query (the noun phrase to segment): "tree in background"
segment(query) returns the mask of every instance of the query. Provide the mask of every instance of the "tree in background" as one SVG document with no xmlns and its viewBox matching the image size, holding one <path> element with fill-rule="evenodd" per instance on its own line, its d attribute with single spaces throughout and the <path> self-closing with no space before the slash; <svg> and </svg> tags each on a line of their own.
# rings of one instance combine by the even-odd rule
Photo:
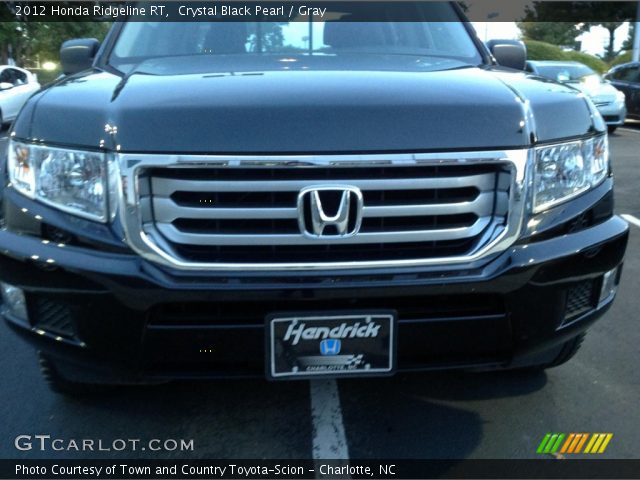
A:
<svg viewBox="0 0 640 480">
<path fill-rule="evenodd" d="M 30 29 L 31 39 L 28 50 L 29 55 L 38 55 L 40 59 L 44 60 L 57 61 L 61 44 L 67 40 L 77 38 L 96 38 L 101 42 L 112 24 L 108 22 L 32 22 L 33 24 Z"/>
<path fill-rule="evenodd" d="M 588 31 L 591 27 L 598 26 L 602 27 L 608 30 L 609 34 L 609 38 L 607 46 L 605 48 L 605 54 L 601 57 L 606 61 L 610 61 L 614 59 L 621 51 L 615 49 L 616 34 L 616 30 L 621 26 L 627 21 L 631 20 L 632 16 L 626 20 L 617 22 L 586 22 L 582 28 L 584 31 Z"/>
<path fill-rule="evenodd" d="M 569 46 L 574 47 L 576 43 L 576 38 L 581 32 L 579 28 L 574 23 L 566 22 L 543 22 L 545 21 L 533 22 L 526 21 L 524 22 L 517 22 L 518 27 L 522 30 L 523 39 L 528 40 L 536 40 L 560 46 Z"/>
<path fill-rule="evenodd" d="M 564 20 L 575 25 L 578 33 L 589 31 L 592 27 L 599 26 L 609 30 L 609 40 L 605 48 L 604 60 L 610 61 L 620 52 L 615 49 L 616 30 L 626 22 L 635 19 L 636 7 L 635 2 L 604 1 L 545 2 L 535 1 L 532 6 L 527 8 L 524 22 L 553 22 L 560 23 Z"/>
<path fill-rule="evenodd" d="M 624 42 L 622 46 L 622 50 L 624 51 L 628 51 L 633 49 L 633 44 L 635 32 L 635 22 L 631 21 L 630 24 L 629 33 L 627 38 Z"/>
<path fill-rule="evenodd" d="M 626 22 L 635 20 L 637 6 L 635 2 L 577 2 L 580 6 L 581 14 L 585 20 L 582 30 L 588 31 L 592 26 L 600 26 L 608 30 L 609 34 L 609 40 L 605 50 L 604 60 L 609 61 L 613 60 L 621 51 L 615 49 L 616 30 Z"/>
<path fill-rule="evenodd" d="M 252 22 L 248 27 L 248 38 L 251 45 L 251 51 L 264 51 L 271 52 L 280 50 L 283 46 L 284 38 L 282 30 L 282 26 L 285 23 L 271 22 Z"/>
<path fill-rule="evenodd" d="M 16 16 L 13 2 L 4 2 L 0 7 L 0 63 L 6 64 L 11 57 L 20 66 L 34 63 L 37 58 L 43 61 L 58 61 L 60 45 L 65 41 L 70 39 L 87 37 L 103 39 L 110 26 L 110 22 L 100 22 L 92 21 L 88 18 L 86 22 L 61 22 L 33 21 L 33 17 L 28 18 Z"/>
</svg>

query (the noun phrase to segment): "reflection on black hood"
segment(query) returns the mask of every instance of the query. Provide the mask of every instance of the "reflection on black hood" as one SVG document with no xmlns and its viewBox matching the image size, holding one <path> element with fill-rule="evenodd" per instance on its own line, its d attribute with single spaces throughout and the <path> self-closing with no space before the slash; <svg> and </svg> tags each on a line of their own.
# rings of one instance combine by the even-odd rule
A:
<svg viewBox="0 0 640 480">
<path fill-rule="evenodd" d="M 287 154 L 366 152 L 370 153 L 519 148 L 540 142 L 579 137 L 593 131 L 594 121 L 583 94 L 570 87 L 550 81 L 541 82 L 521 73 L 466 66 L 454 61 L 401 55 L 371 56 L 280 56 L 264 56 L 260 64 L 254 59 L 243 67 L 244 56 L 211 59 L 206 57 L 158 59 L 140 66 L 140 74 L 130 75 L 124 83 L 122 76 L 104 72 L 94 72 L 70 78 L 48 89 L 29 102 L 14 127 L 17 136 L 52 143 L 97 148 L 101 145 L 124 152 Z M 116 135 L 105 134 L 106 124 L 113 133 L 115 127 Z"/>
</svg>

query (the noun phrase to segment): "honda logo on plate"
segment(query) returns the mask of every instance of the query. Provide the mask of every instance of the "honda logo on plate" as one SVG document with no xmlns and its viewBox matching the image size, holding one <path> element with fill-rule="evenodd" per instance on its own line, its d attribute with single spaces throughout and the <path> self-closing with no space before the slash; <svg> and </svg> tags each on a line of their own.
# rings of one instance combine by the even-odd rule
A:
<svg viewBox="0 0 640 480">
<path fill-rule="evenodd" d="M 316 238 L 345 238 L 357 234 L 361 226 L 363 210 L 363 197 L 361 192 L 357 187 L 333 185 L 329 186 L 320 186 L 308 187 L 301 190 L 298 196 L 298 219 L 301 232 L 307 237 Z"/>
<path fill-rule="evenodd" d="M 325 339 L 320 342 L 320 351 L 321 355 L 325 356 L 329 356 L 338 355 L 341 350 L 341 340 L 337 339 Z"/>
</svg>

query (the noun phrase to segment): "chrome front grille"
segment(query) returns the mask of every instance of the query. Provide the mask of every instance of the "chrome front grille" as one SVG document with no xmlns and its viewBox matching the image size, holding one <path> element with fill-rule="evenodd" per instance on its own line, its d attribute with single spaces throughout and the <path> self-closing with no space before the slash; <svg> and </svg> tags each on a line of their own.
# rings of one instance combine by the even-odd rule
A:
<svg viewBox="0 0 640 480">
<path fill-rule="evenodd" d="M 236 180 L 236 171 L 232 180 L 219 179 L 228 170 L 216 171 L 184 169 L 153 170 L 149 176 L 153 226 L 170 242 L 181 245 L 231 246 L 246 245 L 276 245 L 372 244 L 447 241 L 477 237 L 492 224 L 504 225 L 508 207 L 509 173 L 498 171 L 492 166 L 478 166 L 468 173 L 454 167 L 426 167 L 411 177 L 402 171 L 389 173 L 387 169 L 355 169 L 327 171 L 322 180 L 300 174 L 300 178 L 286 179 L 288 172 L 275 169 L 243 170 L 244 180 Z M 364 198 L 362 226 L 358 234 L 348 238 L 336 238 L 330 235 L 322 238 L 307 238 L 300 230 L 298 223 L 300 213 L 296 205 L 297 194 L 304 188 L 319 182 L 323 185 L 349 185 L 360 189 Z M 386 192 L 393 192 L 393 201 L 385 201 Z M 255 199 L 257 192 L 264 193 L 259 205 Z M 251 196 L 255 198 L 246 204 L 243 199 Z"/>
<path fill-rule="evenodd" d="M 469 261 L 501 248 L 513 241 L 521 222 L 522 198 L 527 151 L 515 151 L 497 156 L 474 152 L 466 159 L 457 154 L 396 155 L 250 158 L 200 157 L 170 157 L 128 154 L 122 157 L 125 229 L 130 244 L 148 258 L 182 268 L 219 269 L 285 269 L 350 268 Z M 344 237 L 329 235 L 314 238 L 303 230 L 305 211 L 297 199 L 302 190 L 321 186 L 351 187 L 362 193 L 361 221 L 357 234 Z"/>
</svg>

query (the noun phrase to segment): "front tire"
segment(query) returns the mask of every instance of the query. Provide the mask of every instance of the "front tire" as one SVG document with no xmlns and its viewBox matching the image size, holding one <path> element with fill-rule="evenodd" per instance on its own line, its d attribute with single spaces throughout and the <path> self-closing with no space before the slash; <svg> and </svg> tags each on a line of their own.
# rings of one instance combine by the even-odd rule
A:
<svg viewBox="0 0 640 480">
<path fill-rule="evenodd" d="M 559 366 L 565 364 L 575 356 L 581 347 L 585 337 L 586 337 L 586 333 L 582 333 L 577 336 L 569 340 L 563 344 L 560 350 L 553 359 L 539 363 L 535 363 L 522 367 L 516 368 L 515 370 L 535 372 L 541 371 Z"/>
<path fill-rule="evenodd" d="M 615 125 L 609 125 L 608 128 L 608 132 L 609 134 L 613 134 L 616 130 L 619 127 Z"/>
<path fill-rule="evenodd" d="M 568 341 L 564 344 L 563 348 L 555 360 L 542 367 L 544 368 L 551 368 L 562 365 L 566 363 L 574 357 L 580 349 L 586 336 L 586 332 L 579 335 Z"/>
<path fill-rule="evenodd" d="M 54 361 L 47 356 L 39 352 L 39 363 L 41 374 L 45 382 L 52 391 L 58 394 L 73 397 L 80 397 L 105 392 L 111 387 L 107 385 L 86 383 L 68 380 L 62 376 L 56 366 Z"/>
</svg>

